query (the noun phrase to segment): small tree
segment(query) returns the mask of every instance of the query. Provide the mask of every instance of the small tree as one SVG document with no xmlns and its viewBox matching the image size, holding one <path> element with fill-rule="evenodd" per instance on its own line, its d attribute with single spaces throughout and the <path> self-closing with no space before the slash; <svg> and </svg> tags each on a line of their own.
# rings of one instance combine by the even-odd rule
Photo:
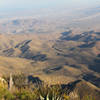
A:
<svg viewBox="0 0 100 100">
<path fill-rule="evenodd" d="M 17 89 L 25 88 L 26 84 L 26 76 L 23 74 L 19 74 L 17 75 L 13 75 L 13 78 L 15 87 L 19 88 Z"/>
</svg>

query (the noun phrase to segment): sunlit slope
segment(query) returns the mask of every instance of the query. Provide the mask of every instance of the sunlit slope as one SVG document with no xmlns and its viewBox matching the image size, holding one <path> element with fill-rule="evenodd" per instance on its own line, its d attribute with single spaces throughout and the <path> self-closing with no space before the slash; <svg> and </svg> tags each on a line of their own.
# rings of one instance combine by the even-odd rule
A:
<svg viewBox="0 0 100 100">
<path fill-rule="evenodd" d="M 100 62 L 99 64 L 100 58 L 100 32 L 91 31 L 80 33 L 80 34 L 73 30 L 72 30 L 61 33 L 49 34 L 23 34 L 7 35 L 1 34 L 0 37 L 0 60 L 1 58 L 0 65 L 3 73 L 7 74 L 13 72 L 19 72 L 32 73 L 35 75 L 39 76 L 42 80 L 47 81 L 53 83 L 57 82 L 56 83 L 61 81 L 63 83 L 82 78 L 86 80 L 88 80 L 94 83 L 95 85 L 100 86 L 98 83 L 100 74 Z M 89 78 L 86 77 L 90 76 L 89 77 Z M 91 78 L 94 77 L 93 79 Z"/>
</svg>

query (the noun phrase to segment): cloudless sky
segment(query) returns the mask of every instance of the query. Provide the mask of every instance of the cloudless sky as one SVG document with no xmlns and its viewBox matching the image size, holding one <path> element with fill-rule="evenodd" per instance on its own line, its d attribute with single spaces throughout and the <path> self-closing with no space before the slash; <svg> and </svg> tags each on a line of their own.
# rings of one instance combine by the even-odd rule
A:
<svg viewBox="0 0 100 100">
<path fill-rule="evenodd" d="M 100 0 L 0 0 L 0 12 L 10 12 L 24 10 L 34 9 L 32 10 L 36 9 L 45 8 L 56 8 L 59 7 L 57 8 L 62 7 L 66 6 L 64 7 L 68 8 L 85 7 L 98 5 L 99 7 L 100 3 Z"/>
</svg>

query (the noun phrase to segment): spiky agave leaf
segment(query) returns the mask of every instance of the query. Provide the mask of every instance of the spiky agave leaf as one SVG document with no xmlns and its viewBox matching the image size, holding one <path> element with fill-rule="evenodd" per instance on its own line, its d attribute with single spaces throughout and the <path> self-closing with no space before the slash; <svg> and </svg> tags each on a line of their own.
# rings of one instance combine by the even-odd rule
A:
<svg viewBox="0 0 100 100">
<path fill-rule="evenodd" d="M 52 100 L 55 100 L 55 96 L 52 96 Z"/>
<path fill-rule="evenodd" d="M 46 98 L 46 100 L 49 100 L 49 93 Z"/>
<path fill-rule="evenodd" d="M 40 100 L 45 100 L 45 98 L 40 95 Z"/>
<path fill-rule="evenodd" d="M 60 96 L 59 98 L 58 96 L 57 100 L 61 100 Z"/>
</svg>

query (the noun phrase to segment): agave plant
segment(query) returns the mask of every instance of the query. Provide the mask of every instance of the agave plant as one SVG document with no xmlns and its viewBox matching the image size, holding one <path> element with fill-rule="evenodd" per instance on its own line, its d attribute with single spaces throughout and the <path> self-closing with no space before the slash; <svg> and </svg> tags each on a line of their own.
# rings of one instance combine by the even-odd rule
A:
<svg viewBox="0 0 100 100">
<path fill-rule="evenodd" d="M 62 97 L 60 97 L 52 96 L 51 99 L 50 99 L 49 94 L 45 97 L 42 97 L 40 94 L 40 100 L 57 100 L 62 100 Z"/>
</svg>

